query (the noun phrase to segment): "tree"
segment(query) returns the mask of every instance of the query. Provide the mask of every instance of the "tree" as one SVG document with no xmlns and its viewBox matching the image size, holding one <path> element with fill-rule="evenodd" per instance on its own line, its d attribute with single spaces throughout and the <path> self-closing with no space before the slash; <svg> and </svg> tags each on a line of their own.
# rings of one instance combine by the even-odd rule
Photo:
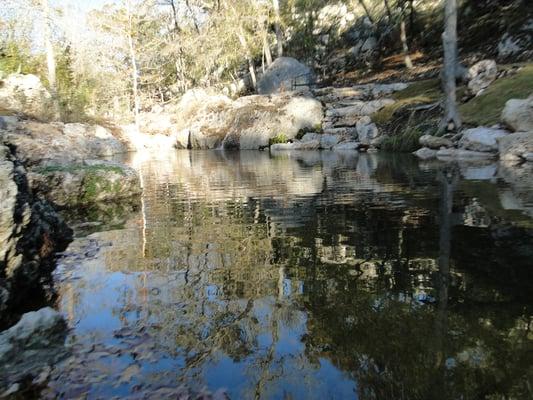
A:
<svg viewBox="0 0 533 400">
<path fill-rule="evenodd" d="M 276 36 L 277 52 L 277 56 L 279 57 L 283 56 L 283 35 L 281 29 L 281 24 L 279 0 L 272 0 L 275 18 L 274 23 L 275 32 Z"/>
<path fill-rule="evenodd" d="M 57 87 L 56 76 L 56 63 L 54 51 L 52 43 L 51 32 L 51 18 L 48 0 L 41 0 L 41 7 L 43 22 L 43 36 L 45 44 L 45 48 L 46 54 L 49 89 L 51 94 L 56 115 L 60 116 L 60 110 Z"/>
<path fill-rule="evenodd" d="M 456 84 L 457 52 L 457 0 L 445 0 L 445 29 L 443 35 L 444 61 L 443 72 L 443 84 L 445 95 L 445 108 L 444 115 L 439 128 L 440 131 L 458 129 L 461 127 L 461 121 L 456 102 Z"/>
</svg>

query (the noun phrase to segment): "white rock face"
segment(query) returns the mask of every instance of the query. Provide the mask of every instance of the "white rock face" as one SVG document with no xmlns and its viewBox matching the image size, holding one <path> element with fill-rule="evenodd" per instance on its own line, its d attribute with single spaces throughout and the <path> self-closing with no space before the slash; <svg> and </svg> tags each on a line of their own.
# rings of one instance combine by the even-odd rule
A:
<svg viewBox="0 0 533 400">
<path fill-rule="evenodd" d="M 502 113 L 502 121 L 510 128 L 514 131 L 533 131 L 533 94 L 527 99 L 512 99 L 507 102 Z"/>
<path fill-rule="evenodd" d="M 493 60 L 482 60 L 471 67 L 468 71 L 468 75 L 470 79 L 468 85 L 469 90 L 472 94 L 476 95 L 486 88 L 496 79 L 498 72 L 497 63 Z"/>
<path fill-rule="evenodd" d="M 413 153 L 414 154 L 419 158 L 423 160 L 426 160 L 436 158 L 437 152 L 438 151 L 427 147 L 423 147 Z"/>
<path fill-rule="evenodd" d="M 485 127 L 479 127 L 464 131 L 462 138 L 459 142 L 459 146 L 463 149 L 480 152 L 496 152 L 498 148 L 497 140 L 509 134 L 510 133 L 504 130 Z"/>
<path fill-rule="evenodd" d="M 51 95 L 43 85 L 38 77 L 34 75 L 12 74 L 0 81 L 0 108 L 15 113 L 21 113 L 29 117 L 44 121 L 57 120 L 59 116 L 55 113 Z"/>
<path fill-rule="evenodd" d="M 294 89 L 293 85 L 298 85 L 307 86 L 311 83 L 312 73 L 311 69 L 294 58 L 288 57 L 279 57 L 270 65 L 258 83 L 258 93 L 265 95 L 290 91 Z"/>
<path fill-rule="evenodd" d="M 205 92 L 196 91 L 183 97 L 190 101 L 182 100 L 177 108 L 180 120 L 176 129 L 181 130 L 187 129 L 190 133 L 188 142 L 193 149 L 233 148 L 238 149 L 257 149 L 268 146 L 270 139 L 282 134 L 289 139 L 294 139 L 301 130 L 312 131 L 321 127 L 323 116 L 322 104 L 314 98 L 299 96 L 291 93 L 267 96 L 258 95 L 242 97 L 234 101 L 224 96 L 216 95 Z"/>
<path fill-rule="evenodd" d="M 507 135 L 498 140 L 499 151 L 501 160 L 514 162 L 519 161 L 529 161 L 533 152 L 533 131 L 531 132 L 521 132 Z"/>
</svg>

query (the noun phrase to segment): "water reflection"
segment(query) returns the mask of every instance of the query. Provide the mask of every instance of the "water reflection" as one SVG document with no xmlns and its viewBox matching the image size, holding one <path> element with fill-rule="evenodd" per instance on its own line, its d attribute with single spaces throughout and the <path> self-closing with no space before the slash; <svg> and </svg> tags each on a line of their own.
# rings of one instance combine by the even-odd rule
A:
<svg viewBox="0 0 533 400">
<path fill-rule="evenodd" d="M 227 388 L 230 398 L 284 399 L 339 398 L 382 399 L 529 398 L 533 381 L 532 289 L 533 225 L 531 218 L 531 190 L 500 179 L 499 167 L 420 165 L 412 158 L 318 152 L 296 153 L 274 158 L 263 152 L 182 152 L 164 156 L 136 157 L 130 162 L 143 173 L 144 193 L 142 206 L 119 229 L 96 233 L 75 242 L 71 249 L 91 253 L 88 247 L 104 244 L 97 256 L 65 259 L 58 273 L 61 308 L 74 328 L 70 340 L 75 356 L 55 370 L 47 395 L 70 398 L 85 392 L 91 398 L 118 396 L 166 398 L 182 384 L 194 390 Z M 503 204 L 501 193 L 515 197 Z"/>
</svg>

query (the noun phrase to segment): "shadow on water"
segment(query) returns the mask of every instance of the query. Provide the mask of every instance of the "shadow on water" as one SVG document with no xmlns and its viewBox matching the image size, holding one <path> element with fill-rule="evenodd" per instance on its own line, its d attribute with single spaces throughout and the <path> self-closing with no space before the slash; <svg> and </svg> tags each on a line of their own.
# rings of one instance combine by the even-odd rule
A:
<svg viewBox="0 0 533 400">
<path fill-rule="evenodd" d="M 130 162 L 142 173 L 144 189 L 142 204 L 119 229 L 99 231 L 72 244 L 73 249 L 104 242 L 96 256 L 62 262 L 57 275 L 60 308 L 73 328 L 69 341 L 76 356 L 57 367 L 46 393 L 69 398 L 84 392 L 92 398 L 119 396 L 166 398 L 181 384 L 194 390 L 226 388 L 230 398 L 316 399 L 333 398 L 386 399 L 525 398 L 531 396 L 532 368 L 533 233 L 531 187 L 509 201 L 514 189 L 487 166 L 464 167 L 421 164 L 410 157 L 309 152 L 272 156 L 264 152 L 180 152 L 160 157 L 135 155 Z"/>
</svg>

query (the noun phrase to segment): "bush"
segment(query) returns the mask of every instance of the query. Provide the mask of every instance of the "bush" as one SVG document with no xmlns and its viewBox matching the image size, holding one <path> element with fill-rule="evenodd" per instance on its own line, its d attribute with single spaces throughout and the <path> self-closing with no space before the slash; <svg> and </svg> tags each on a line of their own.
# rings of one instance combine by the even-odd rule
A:
<svg viewBox="0 0 533 400">
<path fill-rule="evenodd" d="M 269 145 L 285 143 L 289 142 L 287 137 L 284 133 L 281 133 L 277 135 L 269 140 Z"/>
<path fill-rule="evenodd" d="M 387 137 L 381 144 L 381 148 L 386 151 L 397 152 L 411 152 L 415 151 L 420 147 L 419 143 L 419 139 L 422 135 L 422 133 L 419 129 L 415 128 L 408 128 L 407 130 L 399 134 Z"/>
</svg>

